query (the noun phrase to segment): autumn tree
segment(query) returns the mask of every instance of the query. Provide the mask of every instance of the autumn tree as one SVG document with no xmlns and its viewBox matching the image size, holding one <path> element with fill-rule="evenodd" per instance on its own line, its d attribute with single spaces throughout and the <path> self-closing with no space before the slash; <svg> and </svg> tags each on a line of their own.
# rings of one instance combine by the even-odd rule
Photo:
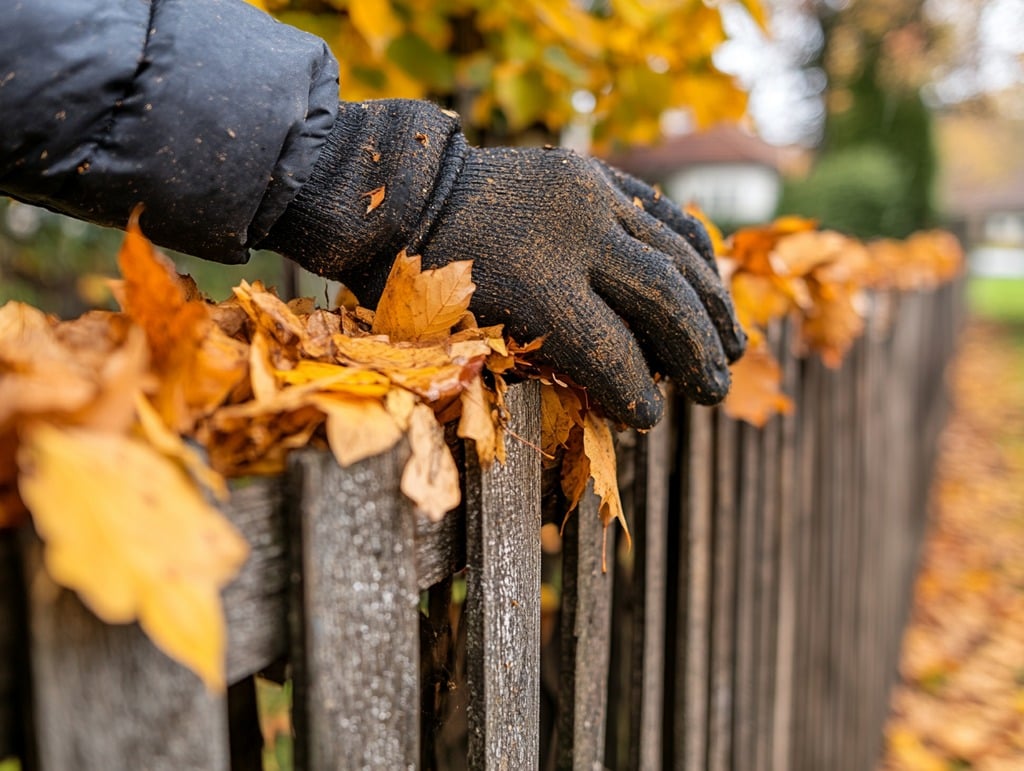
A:
<svg viewBox="0 0 1024 771">
<path fill-rule="evenodd" d="M 922 0 L 856 0 L 840 8 L 823 1 L 812 5 L 823 32 L 823 46 L 811 66 L 820 68 L 826 75 L 824 136 L 817 165 L 808 178 L 787 188 L 781 210 L 816 217 L 825 225 L 864 238 L 879 236 L 904 237 L 913 231 L 934 225 L 935 214 L 932 196 L 937 164 L 932 134 L 932 116 L 922 97 L 922 87 L 929 81 L 943 41 L 942 29 L 928 19 Z"/>
<path fill-rule="evenodd" d="M 348 100 L 394 97 L 431 98 L 459 111 L 472 139 L 509 143 L 533 128 L 552 135 L 583 113 L 590 119 L 596 144 L 647 143 L 658 139 L 660 116 L 669 108 L 688 108 L 698 126 L 740 118 L 746 110 L 746 96 L 734 79 L 717 68 L 711 55 L 726 38 L 719 6 L 697 0 L 593 0 L 589 2 L 526 0 L 250 0 L 286 21 L 320 35 L 331 45 L 341 63 L 341 95 Z M 737 2 L 760 20 L 762 11 L 758 0 Z"/>
</svg>

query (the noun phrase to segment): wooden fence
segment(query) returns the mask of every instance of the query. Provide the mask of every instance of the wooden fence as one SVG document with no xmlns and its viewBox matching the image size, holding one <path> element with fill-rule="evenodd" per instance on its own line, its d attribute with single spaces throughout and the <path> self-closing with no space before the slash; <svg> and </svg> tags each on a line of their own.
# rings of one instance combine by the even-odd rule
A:
<svg viewBox="0 0 1024 771">
<path fill-rule="evenodd" d="M 139 769 L 248 769 L 260 767 L 253 673 L 267 671 L 292 677 L 296 768 L 673 769 L 808 771 L 870 770 L 877 760 L 925 516 L 927 487 L 945 407 L 943 370 L 951 354 L 960 313 L 956 285 L 932 292 L 873 297 L 868 329 L 837 372 L 791 355 L 787 328 L 772 333 L 797 410 L 759 430 L 730 420 L 721 411 L 676 403 L 667 419 L 648 435 L 624 434 L 619 447 L 623 495 L 634 536 L 634 550 L 620 549 L 607 575 L 600 571 L 601 526 L 590 494 L 567 525 L 559 558 L 542 557 L 541 519 L 557 515 L 534 445 L 539 441 L 539 396 L 535 384 L 517 385 L 510 394 L 515 432 L 528 443 L 511 442 L 508 465 L 482 471 L 465 452 L 463 509 L 437 525 L 418 520 L 398 489 L 404 448 L 341 470 L 326 453 L 299 452 L 284 477 L 236 487 L 227 512 L 252 544 L 252 557 L 225 595 L 229 624 L 229 694 L 210 695 L 195 677 L 157 652 L 136 626 L 107 627 L 47 578 L 32 534 L 5 534 L 0 549 L 0 756 L 20 755 L 25 768 L 49 771 Z M 560 585 L 560 609 L 541 608 L 541 577 Z M 453 603 L 453 584 L 465 580 L 465 598 Z"/>
</svg>

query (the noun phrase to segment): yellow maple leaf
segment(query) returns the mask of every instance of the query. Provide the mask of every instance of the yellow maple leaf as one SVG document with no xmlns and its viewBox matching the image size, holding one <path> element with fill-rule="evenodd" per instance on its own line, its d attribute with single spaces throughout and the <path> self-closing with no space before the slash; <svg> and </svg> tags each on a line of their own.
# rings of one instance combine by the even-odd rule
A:
<svg viewBox="0 0 1024 771">
<path fill-rule="evenodd" d="M 393 9 L 390 2 L 379 2 L 379 0 L 349 0 L 348 6 L 349 17 L 354 27 L 365 40 L 376 58 L 382 56 L 392 40 L 400 35 L 403 30 L 402 22 Z"/>
<path fill-rule="evenodd" d="M 417 508 L 432 520 L 437 521 L 443 518 L 447 512 L 456 507 L 461 500 L 458 469 L 444 438 L 443 430 L 436 420 L 432 408 L 423 404 L 417 404 L 411 411 L 409 422 L 408 437 L 412 453 L 403 471 L 401 482 L 401 491 L 414 502 Z"/>
<path fill-rule="evenodd" d="M 309 394 L 318 391 L 346 393 L 353 396 L 385 396 L 390 386 L 387 377 L 373 370 L 301 359 L 292 370 L 278 370 L 276 374 L 281 381 L 293 387 L 300 386 L 306 387 Z"/>
<path fill-rule="evenodd" d="M 472 261 L 456 261 L 437 269 L 421 270 L 421 257 L 407 255 L 403 249 L 394 262 L 375 314 L 372 329 L 372 333 L 386 335 L 393 341 L 422 341 L 445 338 L 466 313 L 475 287 L 471 280 Z"/>
<path fill-rule="evenodd" d="M 127 436 L 88 430 L 64 430 L 39 422 L 24 431 L 18 455 L 19 489 L 45 546 L 44 559 L 48 572 L 56 582 L 75 591 L 100 618 L 110 623 L 128 623 L 136 619 L 158 647 L 194 671 L 213 690 L 225 688 L 226 629 L 219 590 L 234 577 L 247 555 L 247 545 L 231 524 L 202 497 L 180 466 L 147 444 Z"/>
<path fill-rule="evenodd" d="M 178 461 L 191 476 L 221 501 L 226 501 L 229 496 L 229 490 L 223 477 L 207 465 L 200 454 L 166 426 L 147 398 L 140 392 L 135 392 L 133 402 L 142 434 L 153 447 L 167 457 Z"/>
<path fill-rule="evenodd" d="M 460 393 L 473 378 L 478 377 L 486 357 L 486 352 L 477 350 L 477 355 L 471 358 L 451 354 L 443 341 L 432 343 L 393 343 L 378 337 L 352 337 L 345 335 L 335 335 L 332 340 L 336 356 L 340 361 L 376 370 L 394 383 L 410 390 L 431 402 Z"/>
</svg>

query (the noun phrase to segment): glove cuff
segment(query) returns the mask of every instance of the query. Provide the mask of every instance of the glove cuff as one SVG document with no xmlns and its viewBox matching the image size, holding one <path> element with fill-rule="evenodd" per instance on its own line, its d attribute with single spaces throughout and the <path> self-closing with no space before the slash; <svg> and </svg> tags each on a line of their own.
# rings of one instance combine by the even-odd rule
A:
<svg viewBox="0 0 1024 771">
<path fill-rule="evenodd" d="M 349 271 L 368 268 L 385 258 L 389 263 L 403 247 L 415 251 L 427 237 L 465 161 L 467 147 L 457 115 L 421 100 L 381 100 L 359 103 L 340 103 L 336 121 L 305 184 L 257 247 L 283 253 L 314 273 L 340 279 Z"/>
</svg>

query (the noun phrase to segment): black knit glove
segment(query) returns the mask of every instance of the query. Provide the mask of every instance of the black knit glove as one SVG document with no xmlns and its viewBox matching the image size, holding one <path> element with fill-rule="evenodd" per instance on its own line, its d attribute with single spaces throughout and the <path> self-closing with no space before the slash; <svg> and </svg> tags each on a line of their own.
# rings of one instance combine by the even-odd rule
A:
<svg viewBox="0 0 1024 771">
<path fill-rule="evenodd" d="M 503 323 L 517 340 L 546 336 L 542 351 L 552 364 L 585 386 L 612 417 L 637 428 L 653 427 L 662 414 L 662 396 L 650 372 L 669 374 L 690 399 L 707 405 L 724 399 L 729 383 L 728 362 L 741 356 L 746 342 L 715 266 L 707 236 L 697 222 L 641 181 L 564 149 L 478 149 L 467 147 L 454 115 L 421 101 L 390 100 L 344 105 L 308 181 L 259 247 L 280 251 L 314 272 L 345 281 L 364 303 L 376 302 L 395 255 L 401 248 L 423 255 L 424 266 L 438 266 L 457 259 L 474 259 L 473 279 L 477 286 L 471 307 L 481 324 Z"/>
</svg>

